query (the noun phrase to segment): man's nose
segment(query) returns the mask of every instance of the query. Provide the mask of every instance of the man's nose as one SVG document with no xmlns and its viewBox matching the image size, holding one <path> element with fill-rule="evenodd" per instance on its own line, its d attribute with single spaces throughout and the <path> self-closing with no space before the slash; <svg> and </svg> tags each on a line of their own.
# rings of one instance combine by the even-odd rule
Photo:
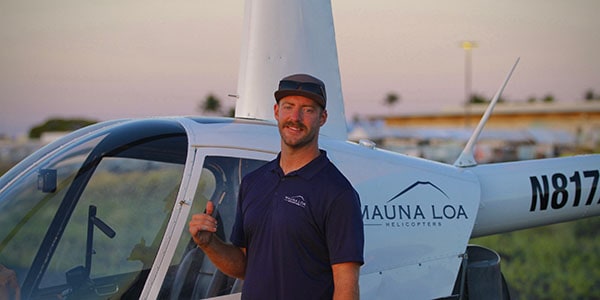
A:
<svg viewBox="0 0 600 300">
<path fill-rule="evenodd" d="M 293 109 L 290 114 L 290 118 L 295 121 L 303 120 L 302 119 L 302 110 L 300 109 Z"/>
</svg>

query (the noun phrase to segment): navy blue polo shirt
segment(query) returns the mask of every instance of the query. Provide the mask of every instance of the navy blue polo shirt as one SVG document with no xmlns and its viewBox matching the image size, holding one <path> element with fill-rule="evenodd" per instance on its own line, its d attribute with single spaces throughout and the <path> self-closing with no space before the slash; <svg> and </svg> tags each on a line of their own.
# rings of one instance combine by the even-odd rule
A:
<svg viewBox="0 0 600 300">
<path fill-rule="evenodd" d="M 246 274 L 241 299 L 332 299 L 334 286 L 331 265 L 344 262 L 354 262 L 363 263 L 364 232 L 358 195 L 350 183 L 338 169 L 328 159 L 325 151 L 321 150 L 321 155 L 299 170 L 284 175 L 279 165 L 280 156 L 245 177 L 241 184 L 235 223 L 231 236 L 232 243 L 247 250 L 247 261 Z"/>
</svg>

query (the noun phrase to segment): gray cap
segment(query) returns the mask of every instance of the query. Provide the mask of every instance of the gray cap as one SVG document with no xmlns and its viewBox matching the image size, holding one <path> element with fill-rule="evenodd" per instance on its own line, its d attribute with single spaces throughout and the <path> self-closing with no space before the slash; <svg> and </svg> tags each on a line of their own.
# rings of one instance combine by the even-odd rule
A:
<svg viewBox="0 0 600 300">
<path fill-rule="evenodd" d="M 324 83 L 320 80 L 308 74 L 294 74 L 296 75 L 291 75 L 284 78 L 279 82 L 278 90 L 275 91 L 274 95 L 277 102 L 286 96 L 295 95 L 303 96 L 311 99 L 319 104 L 324 109 L 326 106 L 326 92 Z"/>
</svg>

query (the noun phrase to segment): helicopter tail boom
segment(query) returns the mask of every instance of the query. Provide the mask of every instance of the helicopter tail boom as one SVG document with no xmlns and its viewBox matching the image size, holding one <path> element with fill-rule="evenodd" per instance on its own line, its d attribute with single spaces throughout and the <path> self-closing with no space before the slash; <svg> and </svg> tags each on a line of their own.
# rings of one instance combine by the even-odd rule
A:
<svg viewBox="0 0 600 300">
<path fill-rule="evenodd" d="M 598 185 L 600 174 L 600 155 L 582 155 L 578 156 L 482 165 L 471 168 L 480 180 L 481 188 L 481 200 L 477 217 L 471 237 L 476 237 L 569 221 L 594 216 L 600 215 L 600 192 Z"/>
</svg>

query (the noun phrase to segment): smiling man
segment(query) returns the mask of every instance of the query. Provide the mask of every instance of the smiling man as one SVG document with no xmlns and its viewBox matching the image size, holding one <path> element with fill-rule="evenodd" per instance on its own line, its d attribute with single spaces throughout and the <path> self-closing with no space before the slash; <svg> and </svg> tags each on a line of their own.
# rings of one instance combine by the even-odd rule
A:
<svg viewBox="0 0 600 300">
<path fill-rule="evenodd" d="M 318 139 L 320 127 L 327 121 L 325 84 L 320 80 L 308 74 L 295 74 L 282 79 L 275 93 L 274 113 L 281 138 L 281 151 L 276 159 L 249 174 L 243 179 L 240 189 L 235 223 L 231 235 L 232 244 L 226 244 L 215 236 L 217 221 L 211 216 L 214 206 L 209 201 L 205 214 L 193 215 L 189 229 L 197 245 L 202 249 L 221 271 L 231 276 L 245 279 L 241 299 L 359 299 L 359 268 L 363 263 L 364 234 L 358 194 L 350 183 L 328 158 L 325 151 L 319 149 Z"/>
</svg>

